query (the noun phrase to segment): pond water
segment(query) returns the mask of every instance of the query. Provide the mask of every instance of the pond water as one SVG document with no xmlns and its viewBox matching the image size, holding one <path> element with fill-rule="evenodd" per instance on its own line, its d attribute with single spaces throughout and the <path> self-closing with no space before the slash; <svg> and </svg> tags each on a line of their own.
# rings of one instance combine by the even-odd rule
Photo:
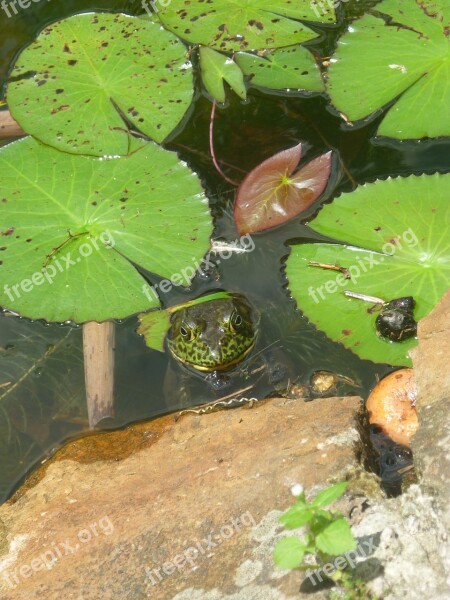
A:
<svg viewBox="0 0 450 600">
<path fill-rule="evenodd" d="M 284 389 L 293 383 L 305 385 L 316 370 L 335 371 L 352 381 L 344 392 L 364 395 L 391 367 L 364 361 L 315 330 L 296 308 L 286 289 L 283 263 L 289 252 L 287 241 L 298 243 L 319 239 L 306 224 L 318 209 L 317 202 L 306 214 L 279 228 L 254 236 L 255 249 L 251 252 L 222 260 L 207 278 L 196 277 L 189 290 L 172 292 L 160 300 L 166 307 L 216 289 L 223 289 L 243 294 L 261 316 L 257 345 L 245 366 L 232 372 L 226 393 L 232 395 L 245 388 L 245 396 L 265 397 L 276 388 Z M 361 183 L 390 176 L 449 170 L 450 146 L 448 140 L 399 143 L 374 142 L 372 138 L 379 121 L 371 121 L 356 129 L 343 128 L 341 119 L 329 111 L 325 97 L 281 94 L 270 95 L 252 90 L 245 104 L 231 93 L 229 104 L 215 112 L 215 152 L 224 170 L 232 178 L 238 180 L 261 161 L 282 149 L 304 142 L 304 161 L 332 149 L 334 153 L 333 175 L 321 204 Z M 34 323 L 12 316 L 0 315 L 0 438 L 0 501 L 5 500 L 30 468 L 66 440 L 87 431 L 81 328 L 68 325 Z M 131 317 L 116 326 L 115 384 L 116 416 L 102 426 L 110 428 L 187 407 L 176 380 L 168 387 L 164 377 L 170 364 L 168 355 L 147 348 L 136 332 L 137 318 Z M 234 189 L 212 167 L 208 138 L 211 104 L 204 96 L 197 81 L 197 95 L 188 119 L 165 147 L 177 152 L 200 177 L 207 191 L 214 220 L 214 239 L 232 242 L 239 238 L 233 224 L 232 211 Z M 105 10 L 135 14 L 141 12 L 140 3 L 90 1 L 48 2 L 42 0 L 10 18 L 1 12 L 0 84 L 4 86 L 13 57 L 48 23 L 74 13 L 92 10 Z M 355 3 L 343 6 L 337 27 L 324 27 L 322 37 L 312 45 L 321 57 L 329 56 L 337 36 L 345 27 L 352 5 L 355 14 L 369 3 Z M 214 398 L 203 380 L 193 376 L 186 384 L 191 404 L 201 404 Z M 258 360 L 266 356 L 280 367 L 276 385 L 259 366 Z"/>
</svg>

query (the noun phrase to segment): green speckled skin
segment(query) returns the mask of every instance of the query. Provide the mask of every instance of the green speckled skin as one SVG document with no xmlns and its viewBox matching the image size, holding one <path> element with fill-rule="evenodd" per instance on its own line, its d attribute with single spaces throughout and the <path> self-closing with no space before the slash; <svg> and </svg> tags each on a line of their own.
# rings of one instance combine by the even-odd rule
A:
<svg viewBox="0 0 450 600">
<path fill-rule="evenodd" d="M 244 298 L 236 295 L 229 298 L 225 298 L 208 301 L 178 310 L 171 315 L 171 326 L 167 334 L 167 344 L 170 351 L 175 358 L 197 370 L 206 372 L 229 369 L 244 359 L 255 343 L 257 325 L 253 318 L 251 308 Z"/>
</svg>

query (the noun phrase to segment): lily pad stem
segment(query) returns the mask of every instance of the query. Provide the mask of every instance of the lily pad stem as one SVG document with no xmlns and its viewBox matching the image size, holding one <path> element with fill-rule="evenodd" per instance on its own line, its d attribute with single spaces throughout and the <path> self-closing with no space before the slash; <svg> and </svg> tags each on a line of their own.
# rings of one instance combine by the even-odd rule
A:
<svg viewBox="0 0 450 600">
<path fill-rule="evenodd" d="M 239 183 L 233 180 L 226 175 L 222 170 L 216 159 L 214 148 L 214 121 L 215 115 L 216 103 L 217 102 L 213 101 L 210 120 L 209 136 L 210 150 L 211 155 L 213 163 L 218 173 L 228 182 L 234 186 L 238 186 Z"/>
<path fill-rule="evenodd" d="M 0 139 L 7 139 L 13 137 L 17 137 L 25 134 L 25 133 L 17 122 L 13 118 L 8 110 L 2 110 L 0 113 Z"/>
<path fill-rule="evenodd" d="M 92 430 L 102 419 L 114 417 L 114 362 L 115 340 L 115 324 L 111 321 L 99 323 L 93 321 L 83 324 L 83 345 L 85 380 L 89 425 Z"/>
</svg>

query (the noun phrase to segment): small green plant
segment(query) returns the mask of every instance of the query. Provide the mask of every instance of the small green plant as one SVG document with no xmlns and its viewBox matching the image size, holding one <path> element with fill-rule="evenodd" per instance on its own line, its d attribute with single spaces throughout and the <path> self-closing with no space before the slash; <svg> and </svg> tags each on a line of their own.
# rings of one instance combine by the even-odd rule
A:
<svg viewBox="0 0 450 600">
<path fill-rule="evenodd" d="M 363 582 L 355 578 L 351 571 L 346 571 L 346 567 L 352 563 L 344 553 L 349 553 L 356 548 L 357 543 L 349 525 L 341 513 L 324 509 L 344 494 L 347 487 L 347 482 L 342 482 L 325 489 L 318 493 L 312 501 L 307 501 L 302 486 L 298 484 L 292 487 L 292 492 L 296 499 L 295 505 L 282 515 L 279 520 L 288 529 L 306 528 L 306 533 L 303 540 L 293 536 L 285 537 L 278 542 L 274 551 L 274 561 L 278 567 L 286 569 L 295 569 L 303 571 L 314 571 L 309 576 L 313 584 L 315 573 L 317 581 L 322 581 L 323 576 L 334 581 L 342 593 L 341 598 L 370 598 Z M 307 555 L 313 555 L 317 561 L 312 564 L 304 560 Z"/>
</svg>

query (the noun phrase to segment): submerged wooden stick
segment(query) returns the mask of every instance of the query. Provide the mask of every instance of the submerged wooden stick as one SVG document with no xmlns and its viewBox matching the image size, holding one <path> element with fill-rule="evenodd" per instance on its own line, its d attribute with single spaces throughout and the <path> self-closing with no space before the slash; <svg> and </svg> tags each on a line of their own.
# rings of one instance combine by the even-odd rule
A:
<svg viewBox="0 0 450 600">
<path fill-rule="evenodd" d="M 114 417 L 114 362 L 115 340 L 115 323 L 111 322 L 99 323 L 93 321 L 83 324 L 83 345 L 85 380 L 89 425 L 93 429 L 101 420 L 110 417 Z"/>
<path fill-rule="evenodd" d="M 0 139 L 20 136 L 25 134 L 25 133 L 16 121 L 12 117 L 9 111 L 5 110 L 6 111 L 0 111 Z"/>
</svg>

